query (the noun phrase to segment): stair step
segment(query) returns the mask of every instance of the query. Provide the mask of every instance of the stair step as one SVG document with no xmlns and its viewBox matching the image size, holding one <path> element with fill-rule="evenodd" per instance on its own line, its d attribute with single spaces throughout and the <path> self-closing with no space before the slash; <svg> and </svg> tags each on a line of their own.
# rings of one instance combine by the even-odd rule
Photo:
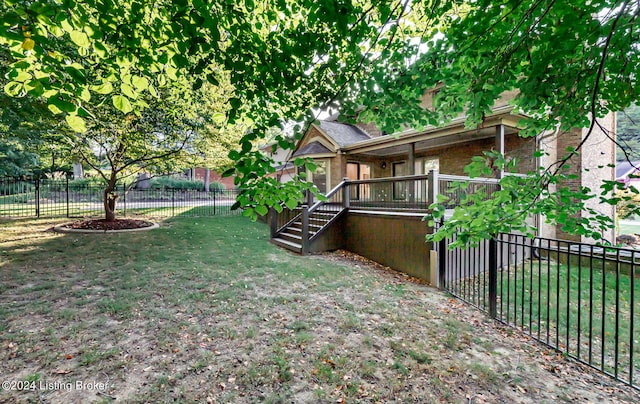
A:
<svg viewBox="0 0 640 404">
<path fill-rule="evenodd" d="M 280 232 L 280 237 L 287 239 L 285 238 L 287 237 L 292 238 L 297 240 L 301 240 L 302 238 L 302 236 L 300 235 L 293 234 L 286 232 L 282 232 L 281 234 Z M 287 230 L 289 230 L 288 228 Z"/>
<path fill-rule="evenodd" d="M 288 249 L 292 251 L 300 253 L 302 249 L 300 244 L 295 243 L 284 239 L 279 238 L 275 238 L 271 241 L 275 244 Z"/>
<path fill-rule="evenodd" d="M 296 229 L 293 231 L 296 231 L 301 232 L 302 226 L 303 225 L 299 222 L 295 222 L 288 226 L 285 230 L 286 231 L 293 229 Z M 320 228 L 323 226 L 310 222 L 309 225 L 311 227 Z M 323 223 L 327 223 L 329 221 L 323 221 Z M 315 223 L 320 222 L 316 220 Z"/>
<path fill-rule="evenodd" d="M 323 216 L 328 216 L 332 217 L 336 215 L 339 212 L 330 211 L 332 212 L 314 212 L 310 214 L 310 217 Z"/>
</svg>

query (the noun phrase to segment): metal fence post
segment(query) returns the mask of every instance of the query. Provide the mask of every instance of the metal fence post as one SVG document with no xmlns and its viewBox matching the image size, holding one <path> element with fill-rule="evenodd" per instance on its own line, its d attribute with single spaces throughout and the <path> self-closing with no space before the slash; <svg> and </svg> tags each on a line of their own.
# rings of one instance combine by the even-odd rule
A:
<svg viewBox="0 0 640 404">
<path fill-rule="evenodd" d="M 125 217 L 127 215 L 126 210 L 126 201 L 127 187 L 124 183 L 123 186 L 123 213 Z"/>
<path fill-rule="evenodd" d="M 172 216 L 175 216 L 175 188 L 172 188 Z"/>
<path fill-rule="evenodd" d="M 447 246 L 447 242 L 446 238 L 445 238 L 438 242 L 438 286 L 441 290 L 446 288 L 446 267 L 447 263 L 446 261 L 447 253 L 446 255 Z"/>
<path fill-rule="evenodd" d="M 497 240 L 496 237 L 492 237 L 489 241 L 489 269 L 489 311 L 490 317 L 495 319 L 497 316 L 497 278 L 498 256 Z"/>
<path fill-rule="evenodd" d="M 301 254 L 303 255 L 307 254 L 309 247 L 309 207 L 305 203 L 302 207 L 302 219 L 301 250 Z"/>
<path fill-rule="evenodd" d="M 69 205 L 70 201 L 69 196 L 69 179 L 68 177 L 64 177 L 66 178 L 66 216 L 67 218 L 70 217 L 69 212 Z"/>
<path fill-rule="evenodd" d="M 216 213 L 216 197 L 217 189 L 214 188 L 213 193 L 212 191 L 213 197 L 213 214 L 215 217 Z"/>
<path fill-rule="evenodd" d="M 35 201 L 36 207 L 35 205 L 36 211 L 36 217 L 40 218 L 40 179 L 36 177 L 35 186 Z"/>
</svg>

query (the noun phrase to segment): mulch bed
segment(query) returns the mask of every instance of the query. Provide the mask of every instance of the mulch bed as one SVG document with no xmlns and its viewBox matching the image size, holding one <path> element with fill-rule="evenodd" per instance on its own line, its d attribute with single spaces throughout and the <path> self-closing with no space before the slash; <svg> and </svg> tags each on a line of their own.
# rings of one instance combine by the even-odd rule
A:
<svg viewBox="0 0 640 404">
<path fill-rule="evenodd" d="M 115 230 L 138 229 L 153 226 L 152 222 L 144 220 L 130 219 L 124 218 L 126 219 L 117 219 L 114 221 L 107 221 L 104 219 L 84 220 L 64 225 L 65 228 L 75 229 L 96 230 L 102 230 L 104 231 Z"/>
</svg>

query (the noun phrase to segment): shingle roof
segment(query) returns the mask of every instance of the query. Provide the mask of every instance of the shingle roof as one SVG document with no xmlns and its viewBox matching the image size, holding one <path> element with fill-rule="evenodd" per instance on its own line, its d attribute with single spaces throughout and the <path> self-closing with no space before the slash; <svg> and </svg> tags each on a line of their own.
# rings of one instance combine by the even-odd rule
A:
<svg viewBox="0 0 640 404">
<path fill-rule="evenodd" d="M 633 161 L 632 163 L 633 165 L 626 161 L 622 161 L 624 162 L 617 162 L 616 165 L 616 179 L 621 179 L 626 176 L 633 173 L 636 169 L 635 170 L 634 166 L 640 168 L 640 161 Z"/>
<path fill-rule="evenodd" d="M 308 144 L 296 151 L 293 155 L 293 157 L 308 155 L 328 153 L 333 153 L 329 149 L 320 143 L 315 141 Z"/>
<path fill-rule="evenodd" d="M 319 127 L 341 147 L 342 147 L 365 140 L 371 139 L 371 137 L 358 128 L 352 125 L 335 122 L 324 121 L 320 121 Z"/>
</svg>

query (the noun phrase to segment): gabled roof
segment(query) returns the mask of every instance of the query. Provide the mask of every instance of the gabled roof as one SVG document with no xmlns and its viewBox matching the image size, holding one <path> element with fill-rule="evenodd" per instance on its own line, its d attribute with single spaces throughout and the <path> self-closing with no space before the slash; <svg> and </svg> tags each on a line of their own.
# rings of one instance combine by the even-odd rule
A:
<svg viewBox="0 0 640 404">
<path fill-rule="evenodd" d="M 361 130 L 353 125 L 335 122 L 333 121 L 320 121 L 318 126 L 324 133 L 330 137 L 341 147 L 345 146 L 365 140 L 371 139 L 371 137 Z"/>
<path fill-rule="evenodd" d="M 623 179 L 629 175 L 634 173 L 636 171 L 636 167 L 640 168 L 640 161 L 634 161 L 630 163 L 626 161 L 621 162 L 616 162 L 616 180 Z"/>
<path fill-rule="evenodd" d="M 292 156 L 295 157 L 305 155 L 312 155 L 330 153 L 334 153 L 318 141 L 314 141 L 297 150 Z"/>
</svg>

